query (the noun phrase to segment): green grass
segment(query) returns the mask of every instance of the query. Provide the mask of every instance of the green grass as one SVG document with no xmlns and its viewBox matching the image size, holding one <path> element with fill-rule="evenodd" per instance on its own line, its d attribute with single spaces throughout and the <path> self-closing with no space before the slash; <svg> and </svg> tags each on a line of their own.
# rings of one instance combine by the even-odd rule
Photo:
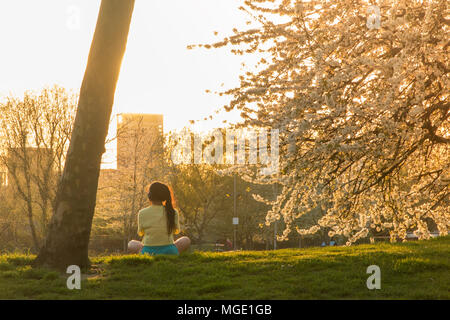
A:
<svg viewBox="0 0 450 320">
<path fill-rule="evenodd" d="M 450 236 L 426 241 L 393 244 L 381 243 L 348 247 L 333 247 L 268 251 L 228 252 L 221 253 L 195 252 L 178 257 L 160 256 L 155 257 L 134 255 L 97 257 L 92 258 L 93 266 L 82 282 L 82 290 L 68 290 L 66 286 L 66 275 L 46 269 L 34 269 L 30 266 L 35 256 L 14 254 L 0 255 L 0 299 L 450 299 Z M 373 264 L 381 267 L 381 290 L 368 290 L 366 286 L 366 268 Z"/>
</svg>

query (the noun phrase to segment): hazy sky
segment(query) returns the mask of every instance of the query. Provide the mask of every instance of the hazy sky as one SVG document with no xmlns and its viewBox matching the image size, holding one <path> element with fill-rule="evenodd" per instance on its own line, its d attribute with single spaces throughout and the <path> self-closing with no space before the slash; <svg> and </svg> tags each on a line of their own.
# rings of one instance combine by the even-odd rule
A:
<svg viewBox="0 0 450 320">
<path fill-rule="evenodd" d="M 186 49 L 187 45 L 214 41 L 231 34 L 233 28 L 246 28 L 247 15 L 238 9 L 242 0 L 136 0 L 129 38 L 116 93 L 114 112 L 164 113 L 165 131 L 181 127 L 191 119 L 199 119 L 209 115 L 226 103 L 228 98 L 206 93 L 206 89 L 217 90 L 223 82 L 226 88 L 239 85 L 238 78 L 243 58 L 234 56 L 227 50 Z M 83 77 L 100 4 L 99 0 L 16 0 L 0 2 L 0 95 L 12 93 L 20 95 L 27 89 L 39 89 L 46 85 L 58 84 L 78 91 Z M 206 129 L 219 124 L 223 117 L 202 126 Z M 213 35 L 214 30 L 219 32 L 219 38 Z M 232 120 L 237 116 L 225 115 Z M 79 26 L 77 21 L 79 12 Z"/>
</svg>

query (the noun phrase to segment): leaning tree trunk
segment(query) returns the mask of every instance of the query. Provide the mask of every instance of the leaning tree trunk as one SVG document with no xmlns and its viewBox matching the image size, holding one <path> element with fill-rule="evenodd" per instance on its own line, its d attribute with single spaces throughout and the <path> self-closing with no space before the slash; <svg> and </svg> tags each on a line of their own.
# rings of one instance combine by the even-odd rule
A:
<svg viewBox="0 0 450 320">
<path fill-rule="evenodd" d="M 126 45 L 135 0 L 102 0 L 95 32 L 91 46 L 86 70 L 80 92 L 78 107 L 64 169 L 56 198 L 56 208 L 49 227 L 49 231 L 44 245 L 41 249 L 35 262 L 36 265 L 45 265 L 63 270 L 70 265 L 77 265 L 83 268 L 89 266 L 88 247 L 96 200 L 96 196 L 102 155 L 105 151 L 105 142 L 112 109 L 116 85 Z"/>
</svg>

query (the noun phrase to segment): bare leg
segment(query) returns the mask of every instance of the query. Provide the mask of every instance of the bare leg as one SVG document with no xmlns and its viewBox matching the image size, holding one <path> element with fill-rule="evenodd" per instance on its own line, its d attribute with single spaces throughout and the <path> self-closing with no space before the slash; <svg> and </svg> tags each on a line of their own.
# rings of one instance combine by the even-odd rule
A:
<svg viewBox="0 0 450 320">
<path fill-rule="evenodd" d="M 191 242 L 191 241 L 188 237 L 184 236 L 175 241 L 174 244 L 177 248 L 179 253 L 181 253 L 189 249 Z"/>
</svg>

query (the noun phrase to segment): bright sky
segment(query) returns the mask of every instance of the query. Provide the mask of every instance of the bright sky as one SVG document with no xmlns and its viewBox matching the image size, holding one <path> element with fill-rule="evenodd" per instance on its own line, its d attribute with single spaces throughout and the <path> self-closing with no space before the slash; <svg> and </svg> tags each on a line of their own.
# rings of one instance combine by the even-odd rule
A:
<svg viewBox="0 0 450 320">
<path fill-rule="evenodd" d="M 231 34 L 233 28 L 245 29 L 248 18 L 238 7 L 243 0 L 136 0 L 128 42 L 116 93 L 114 112 L 153 113 L 164 113 L 165 131 L 187 125 L 189 119 L 201 119 L 227 103 L 228 98 L 205 92 L 206 89 L 217 90 L 223 82 L 225 88 L 237 86 L 243 58 L 234 56 L 227 50 L 186 49 L 187 45 L 214 41 Z M 43 86 L 57 84 L 78 91 L 82 81 L 101 0 L 13 0 L 0 2 L 0 37 L 1 41 L 0 60 L 0 96 L 12 93 L 20 96 L 27 89 L 40 90 Z M 204 124 L 200 129 L 206 129 L 220 125 L 221 120 L 238 118 L 228 113 L 217 120 Z M 213 35 L 214 30 L 220 32 L 218 37 Z"/>
</svg>

